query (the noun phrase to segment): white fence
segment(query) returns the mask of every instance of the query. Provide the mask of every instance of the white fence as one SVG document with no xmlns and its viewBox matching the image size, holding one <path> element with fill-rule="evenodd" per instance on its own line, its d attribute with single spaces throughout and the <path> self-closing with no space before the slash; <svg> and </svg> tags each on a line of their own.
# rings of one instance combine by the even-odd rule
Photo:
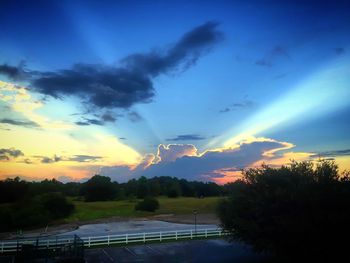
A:
<svg viewBox="0 0 350 263">
<path fill-rule="evenodd" d="M 106 246 L 115 245 L 125 245 L 133 243 L 142 243 L 158 241 L 160 242 L 165 241 L 172 240 L 191 239 L 198 238 L 219 237 L 225 234 L 222 230 L 218 228 L 214 229 L 184 230 L 172 231 L 136 233 L 119 235 L 111 235 L 87 237 L 80 237 L 84 242 L 84 247 Z M 0 253 L 11 252 L 15 252 L 21 249 L 24 244 L 37 246 L 40 249 L 50 249 L 61 248 L 67 245 L 73 244 L 74 240 L 74 237 L 54 236 L 53 237 L 11 240 L 6 240 L 0 241 Z"/>
</svg>

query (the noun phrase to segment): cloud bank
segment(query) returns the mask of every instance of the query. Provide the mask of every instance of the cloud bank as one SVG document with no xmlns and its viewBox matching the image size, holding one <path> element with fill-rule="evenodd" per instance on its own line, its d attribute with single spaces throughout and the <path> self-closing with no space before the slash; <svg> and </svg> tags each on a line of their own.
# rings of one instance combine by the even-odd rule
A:
<svg viewBox="0 0 350 263">
<path fill-rule="evenodd" d="M 240 173 L 241 169 L 246 168 L 262 160 L 267 161 L 282 157 L 276 152 L 288 150 L 295 145 L 266 138 L 256 138 L 256 140 L 244 141 L 233 147 L 229 147 L 209 150 L 199 154 L 195 146 L 190 144 L 181 144 L 159 145 L 157 155 L 149 154 L 147 159 L 143 160 L 142 164 L 132 168 L 125 166 L 118 166 L 102 167 L 101 174 L 109 176 L 118 181 L 124 181 L 141 176 L 151 177 L 158 176 L 168 176 L 182 178 L 189 180 L 212 181 L 222 183 L 233 179 L 231 175 L 236 175 Z M 147 165 L 144 164 L 147 160 Z"/>
<path fill-rule="evenodd" d="M 113 109 L 118 108 L 127 109 L 138 103 L 149 103 L 155 95 L 155 91 L 153 85 L 153 79 L 159 75 L 168 73 L 172 71 L 183 71 L 194 65 L 200 57 L 209 52 L 213 46 L 223 38 L 223 33 L 217 29 L 218 23 L 210 21 L 195 28 L 186 33 L 177 41 L 169 47 L 162 50 L 153 51 L 145 53 L 136 53 L 129 55 L 122 59 L 120 67 L 100 64 L 88 64 L 78 63 L 67 69 L 42 72 L 25 70 L 23 64 L 16 67 L 5 64 L 0 65 L 0 73 L 13 80 L 26 80 L 30 84 L 29 89 L 38 93 L 58 99 L 62 99 L 68 96 L 74 96 L 79 98 L 90 107 L 98 109 Z M 78 125 L 100 124 L 85 122 L 81 122 Z"/>
</svg>

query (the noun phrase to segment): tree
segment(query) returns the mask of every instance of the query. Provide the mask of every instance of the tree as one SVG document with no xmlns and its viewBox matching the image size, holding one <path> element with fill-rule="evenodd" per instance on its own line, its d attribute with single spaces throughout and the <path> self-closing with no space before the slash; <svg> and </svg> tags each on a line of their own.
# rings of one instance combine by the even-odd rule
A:
<svg viewBox="0 0 350 263">
<path fill-rule="evenodd" d="M 147 179 L 143 176 L 142 176 L 138 179 L 137 184 L 137 198 L 143 198 L 149 195 L 150 195 L 150 187 Z"/>
<path fill-rule="evenodd" d="M 90 202 L 95 201 L 99 201 L 112 200 L 117 196 L 117 192 L 115 184 L 112 183 L 110 178 L 105 176 L 97 175 L 96 175 L 91 178 L 82 186 L 81 193 L 84 195 L 85 201 Z"/>
<path fill-rule="evenodd" d="M 16 202 L 24 198 L 28 191 L 28 183 L 22 180 L 21 181 L 19 177 L 17 177 L 13 179 L 8 178 L 3 181 L 0 181 L 0 203 L 9 203 Z"/>
<path fill-rule="evenodd" d="M 173 181 L 168 187 L 167 194 L 168 197 L 175 198 L 181 195 L 181 190 L 180 185 L 177 181 Z"/>
<path fill-rule="evenodd" d="M 243 180 L 233 183 L 230 187 L 230 196 L 222 200 L 218 207 L 218 215 L 221 221 L 223 228 L 229 232 L 231 239 L 239 240 L 251 245 L 258 251 L 267 251 L 281 258 L 284 263 L 288 259 L 296 261 L 301 259 L 315 262 L 317 258 L 321 262 L 337 262 L 336 257 L 344 256 L 349 258 L 344 240 L 349 237 L 350 231 L 348 224 L 350 220 L 350 214 L 348 210 L 350 206 L 350 194 L 349 179 L 344 179 L 339 175 L 337 165 L 332 161 L 321 160 L 316 166 L 310 162 L 294 162 L 290 165 L 279 168 L 272 168 L 264 165 L 260 168 L 243 171 Z"/>
</svg>

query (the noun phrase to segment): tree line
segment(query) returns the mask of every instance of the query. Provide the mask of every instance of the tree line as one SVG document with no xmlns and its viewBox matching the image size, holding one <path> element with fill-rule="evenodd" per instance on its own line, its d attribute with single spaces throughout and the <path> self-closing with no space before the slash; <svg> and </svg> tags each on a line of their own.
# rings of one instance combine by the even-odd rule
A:
<svg viewBox="0 0 350 263">
<path fill-rule="evenodd" d="M 225 195 L 227 192 L 226 187 L 218 185 L 212 182 L 188 181 L 184 179 L 179 179 L 175 177 L 155 177 L 151 178 L 141 177 L 137 179 L 132 179 L 125 183 L 120 183 L 112 181 L 110 177 L 95 175 L 85 182 L 73 182 L 63 183 L 55 179 L 50 180 L 46 179 L 39 182 L 28 182 L 17 177 L 13 179 L 7 179 L 0 181 L 0 203 L 12 203 L 44 194 L 58 192 L 65 196 L 76 197 L 82 196 L 84 201 L 98 201 L 137 198 L 143 198 L 147 196 L 166 196 L 175 198 L 180 196 L 191 197 L 204 197 Z"/>
<path fill-rule="evenodd" d="M 201 198 L 203 197 L 224 195 L 226 192 L 225 187 L 209 182 L 208 183 L 193 181 L 189 181 L 172 177 L 155 177 L 150 179 L 143 177 L 136 179 L 132 179 L 125 183 L 120 183 L 112 181 L 110 177 L 95 175 L 85 182 L 70 182 L 64 183 L 54 179 L 50 180 L 46 179 L 39 182 L 22 180 L 18 177 L 11 179 L 0 180 L 0 231 L 6 231 L 25 228 L 44 226 L 55 221 L 59 221 L 70 215 L 74 210 L 74 204 L 68 200 L 73 198 L 87 202 L 114 200 L 127 200 L 146 199 L 136 208 L 142 210 L 153 211 L 158 207 L 154 203 L 154 198 L 158 196 L 167 196 L 171 198 L 175 198 L 180 196 Z"/>
</svg>

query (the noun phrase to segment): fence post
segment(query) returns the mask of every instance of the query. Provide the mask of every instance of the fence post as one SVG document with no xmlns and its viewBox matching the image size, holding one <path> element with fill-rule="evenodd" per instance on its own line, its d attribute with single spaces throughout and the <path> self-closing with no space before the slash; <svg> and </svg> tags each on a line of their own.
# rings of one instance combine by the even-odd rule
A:
<svg viewBox="0 0 350 263">
<path fill-rule="evenodd" d="M 145 233 L 143 233 L 143 242 L 145 243 L 146 242 L 145 237 Z"/>
<path fill-rule="evenodd" d="M 110 236 L 108 234 L 108 247 L 110 244 Z"/>
<path fill-rule="evenodd" d="M 175 235 L 176 241 L 178 239 L 178 235 L 176 230 Z"/>
<path fill-rule="evenodd" d="M 160 232 L 160 243 L 162 240 L 162 232 Z"/>
<path fill-rule="evenodd" d="M 219 235 L 220 237 L 222 233 L 221 232 L 223 231 L 219 230 Z"/>
<path fill-rule="evenodd" d="M 89 237 L 88 240 L 88 247 L 92 246 L 91 245 L 91 237 Z"/>
<path fill-rule="evenodd" d="M 190 236 L 191 240 L 193 236 L 192 235 L 192 229 L 191 231 Z"/>
<path fill-rule="evenodd" d="M 1 253 L 5 252 L 4 251 L 4 242 L 2 242 L 1 249 Z"/>
<path fill-rule="evenodd" d="M 207 239 L 207 229 L 205 229 L 205 236 Z"/>
<path fill-rule="evenodd" d="M 126 234 L 126 244 L 128 244 L 128 234 Z"/>
</svg>

